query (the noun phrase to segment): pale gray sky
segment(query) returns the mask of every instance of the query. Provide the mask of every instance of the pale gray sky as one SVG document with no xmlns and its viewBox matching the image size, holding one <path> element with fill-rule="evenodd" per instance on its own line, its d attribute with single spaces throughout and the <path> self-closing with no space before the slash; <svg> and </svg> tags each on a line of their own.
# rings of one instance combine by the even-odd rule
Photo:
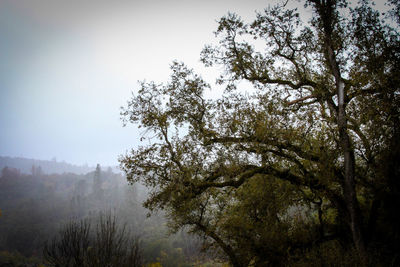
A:
<svg viewBox="0 0 400 267">
<path fill-rule="evenodd" d="M 77 164 L 84 163 L 110 165 L 117 164 L 117 156 L 139 144 L 140 131 L 133 126 L 123 127 L 119 117 L 120 106 L 124 106 L 132 91 L 138 90 L 137 81 L 146 79 L 160 82 L 168 80 L 170 63 L 174 60 L 182 61 L 194 68 L 213 81 L 209 70 L 203 68 L 199 62 L 199 54 L 203 46 L 214 41 L 213 31 L 217 28 L 216 20 L 230 11 L 238 13 L 245 19 L 252 20 L 255 16 L 255 10 L 261 11 L 271 0 L 211 0 L 207 1 L 187 0 L 0 0 L 0 156 L 21 156 L 30 158 L 63 160 Z"/>
</svg>

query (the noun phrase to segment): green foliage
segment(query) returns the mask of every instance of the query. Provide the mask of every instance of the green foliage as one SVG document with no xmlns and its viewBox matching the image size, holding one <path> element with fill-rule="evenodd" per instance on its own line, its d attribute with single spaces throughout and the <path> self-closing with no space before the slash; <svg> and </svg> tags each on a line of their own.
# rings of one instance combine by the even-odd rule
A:
<svg viewBox="0 0 400 267">
<path fill-rule="evenodd" d="M 25 257 L 21 254 L 17 252 L 1 251 L 0 252 L 0 266 L 25 266 L 27 265 L 36 266 L 40 267 L 40 259 L 36 257 Z"/>
<path fill-rule="evenodd" d="M 184 232 L 180 232 L 174 235 L 167 236 L 168 232 L 158 225 L 157 229 L 153 229 L 152 236 L 145 236 L 145 240 L 143 242 L 143 256 L 147 263 L 159 262 L 163 267 L 171 267 L 178 266 L 183 267 L 190 266 L 194 261 L 199 260 L 200 245 L 199 240 L 194 239 L 194 237 L 190 236 Z M 158 231 L 158 233 L 153 232 Z"/>
<path fill-rule="evenodd" d="M 171 66 L 171 80 L 166 84 L 143 83 L 122 112 L 125 121 L 137 124 L 145 129 L 151 142 L 132 151 L 119 160 L 130 181 L 143 183 L 153 190 L 144 205 L 151 210 L 166 210 L 171 230 L 176 231 L 185 227 L 204 238 L 206 248 L 213 249 L 216 259 L 229 260 L 232 266 L 247 266 L 308 265 L 319 255 L 316 266 L 333 265 L 398 264 L 400 247 L 399 224 L 394 207 L 399 205 L 400 113 L 400 38 L 398 24 L 384 18 L 366 1 L 361 1 L 356 8 L 351 9 L 346 1 L 330 1 L 308 0 L 306 7 L 314 13 L 312 19 L 306 23 L 297 12 L 281 6 L 271 7 L 258 14 L 254 22 L 246 24 L 237 14 L 230 14 L 220 19 L 216 35 L 219 40 L 218 46 L 205 46 L 200 58 L 206 66 L 222 67 L 224 71 L 217 82 L 226 88 L 221 99 L 206 99 L 203 92 L 213 87 L 183 64 L 175 61 Z M 263 48 L 258 50 L 260 42 L 264 42 Z M 372 252 L 377 256 L 369 259 Z"/>
</svg>

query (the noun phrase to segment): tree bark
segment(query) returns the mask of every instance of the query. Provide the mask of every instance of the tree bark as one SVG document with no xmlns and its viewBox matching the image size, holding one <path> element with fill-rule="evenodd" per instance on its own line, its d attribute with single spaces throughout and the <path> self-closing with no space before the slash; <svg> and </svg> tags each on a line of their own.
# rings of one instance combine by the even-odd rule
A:
<svg viewBox="0 0 400 267">
<path fill-rule="evenodd" d="M 202 231 L 207 235 L 216 241 L 218 244 L 228 256 L 229 260 L 233 267 L 244 267 L 244 266 L 240 261 L 234 251 L 230 245 L 225 243 L 215 232 L 211 231 L 208 229 L 202 224 L 198 222 L 194 224 Z"/>
<path fill-rule="evenodd" d="M 337 98 L 338 102 L 337 122 L 339 134 L 339 142 L 344 158 L 344 186 L 343 191 L 349 218 L 349 224 L 351 231 L 353 241 L 361 259 L 365 262 L 366 256 L 366 248 L 362 230 L 361 215 L 356 193 L 355 180 L 355 160 L 354 153 L 348 133 L 348 129 L 346 113 L 345 109 L 346 105 L 345 101 L 346 89 L 344 81 L 342 77 L 335 53 L 334 44 L 332 39 L 333 29 L 334 13 L 336 1 L 322 1 L 314 0 L 313 2 L 319 15 L 321 20 L 321 24 L 324 36 L 325 53 L 325 57 L 329 67 L 335 80 Z"/>
</svg>

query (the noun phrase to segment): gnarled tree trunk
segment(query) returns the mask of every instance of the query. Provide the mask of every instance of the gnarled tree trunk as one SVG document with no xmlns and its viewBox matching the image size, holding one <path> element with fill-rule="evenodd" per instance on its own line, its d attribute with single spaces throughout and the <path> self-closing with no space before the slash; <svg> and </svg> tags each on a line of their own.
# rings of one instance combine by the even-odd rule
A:
<svg viewBox="0 0 400 267">
<path fill-rule="evenodd" d="M 344 186 L 343 191 L 349 218 L 349 224 L 352 234 L 353 241 L 358 252 L 361 258 L 364 260 L 366 259 L 366 249 L 362 230 L 361 215 L 356 194 L 355 179 L 355 160 L 354 153 L 348 133 L 348 128 L 345 108 L 346 108 L 345 98 L 346 96 L 346 86 L 341 74 L 335 52 L 333 40 L 333 25 L 335 16 L 334 12 L 337 2 L 334 0 L 312 0 L 320 17 L 321 26 L 324 37 L 324 51 L 326 60 L 331 72 L 335 79 L 336 91 L 338 103 L 337 114 L 337 123 L 339 134 L 339 142 L 344 158 Z"/>
</svg>

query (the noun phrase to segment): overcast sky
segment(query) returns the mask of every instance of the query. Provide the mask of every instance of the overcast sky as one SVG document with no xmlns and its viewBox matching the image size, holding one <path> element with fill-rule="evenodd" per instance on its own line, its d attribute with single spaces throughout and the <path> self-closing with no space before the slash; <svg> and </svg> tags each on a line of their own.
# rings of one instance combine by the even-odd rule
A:
<svg viewBox="0 0 400 267">
<path fill-rule="evenodd" d="M 214 41 L 213 31 L 217 28 L 216 20 L 230 11 L 238 13 L 245 19 L 254 19 L 256 9 L 260 11 L 268 5 L 268 0 L 213 0 L 208 1 L 188 0 L 55 0 L 0 0 L 0 156 L 26 157 L 40 159 L 54 158 L 76 164 L 89 164 L 116 165 L 118 156 L 139 143 L 140 133 L 135 126 L 122 127 L 119 113 L 133 91 L 138 89 L 137 80 L 167 81 L 170 72 L 169 65 L 174 60 L 183 61 L 209 78 L 199 62 L 199 55 L 203 46 Z"/>
</svg>

